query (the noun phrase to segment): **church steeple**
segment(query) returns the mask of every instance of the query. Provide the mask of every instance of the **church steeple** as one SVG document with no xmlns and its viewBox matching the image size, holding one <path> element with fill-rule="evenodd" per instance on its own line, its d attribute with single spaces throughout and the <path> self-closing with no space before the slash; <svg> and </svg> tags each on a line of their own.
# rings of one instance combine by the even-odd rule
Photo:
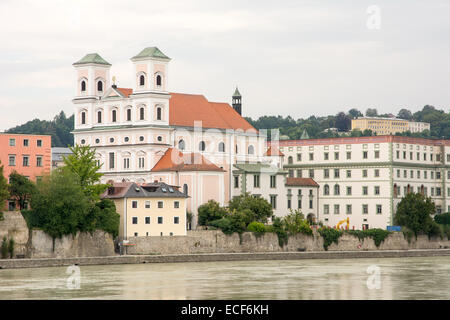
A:
<svg viewBox="0 0 450 320">
<path fill-rule="evenodd" d="M 242 115 L 242 101 L 241 103 L 242 97 L 237 87 L 232 97 L 232 106 L 235 111 L 239 113 L 239 115 Z"/>
</svg>

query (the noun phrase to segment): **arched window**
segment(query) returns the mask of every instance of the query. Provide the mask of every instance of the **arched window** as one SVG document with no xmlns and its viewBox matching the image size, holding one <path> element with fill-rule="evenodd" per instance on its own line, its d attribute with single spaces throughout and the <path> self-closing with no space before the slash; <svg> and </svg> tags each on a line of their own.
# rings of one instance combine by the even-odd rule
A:
<svg viewBox="0 0 450 320">
<path fill-rule="evenodd" d="M 250 145 L 248 148 L 248 154 L 250 155 L 254 154 L 254 149 L 253 145 Z"/>
<path fill-rule="evenodd" d="M 116 122 L 117 120 L 117 111 L 116 110 L 112 110 L 112 122 Z"/>
<path fill-rule="evenodd" d="M 86 124 L 86 114 L 87 113 L 83 112 L 81 114 L 81 124 Z"/>
<path fill-rule="evenodd" d="M 162 109 L 159 107 L 157 107 L 157 120 L 162 120 Z"/>
<path fill-rule="evenodd" d="M 179 140 L 178 144 L 178 148 L 181 150 L 185 150 L 185 142 L 182 138 L 181 140 Z"/>
<path fill-rule="evenodd" d="M 157 75 L 156 80 L 156 84 L 157 86 L 161 86 L 162 82 L 162 77 L 159 75 Z"/>
<path fill-rule="evenodd" d="M 288 158 L 288 164 L 293 164 L 293 158 L 294 157 L 290 156 Z"/>
<path fill-rule="evenodd" d="M 199 144 L 199 150 L 201 151 L 205 151 L 206 145 L 204 141 L 201 141 Z"/>
<path fill-rule="evenodd" d="M 330 192 L 329 185 L 326 184 L 324 187 L 324 195 L 329 195 Z"/>
<path fill-rule="evenodd" d="M 86 83 L 83 79 L 83 81 L 81 81 L 81 92 L 85 92 L 86 90 Z"/>
<path fill-rule="evenodd" d="M 139 80 L 139 82 L 140 86 L 144 86 L 145 84 L 145 77 L 144 75 L 140 75 Z"/>
<path fill-rule="evenodd" d="M 393 188 L 394 196 L 395 197 L 397 197 L 398 194 L 397 193 L 398 187 L 397 189 L 397 184 L 394 184 Z"/>
<path fill-rule="evenodd" d="M 127 121 L 131 121 L 131 109 L 127 109 Z"/>
<path fill-rule="evenodd" d="M 337 183 L 334 187 L 334 195 L 340 195 L 340 188 L 338 184 Z"/>
<path fill-rule="evenodd" d="M 97 113 L 97 121 L 98 123 L 102 123 L 102 113 L 103 112 L 99 111 Z"/>
<path fill-rule="evenodd" d="M 188 186 L 189 185 L 185 184 L 183 186 L 183 193 L 186 195 L 188 195 Z"/>
<path fill-rule="evenodd" d="M 224 142 L 220 142 L 218 146 L 219 153 L 220 152 L 225 152 L 225 144 Z"/>
<path fill-rule="evenodd" d="M 145 116 L 145 110 L 142 106 L 140 109 L 140 120 L 144 120 Z"/>
<path fill-rule="evenodd" d="M 100 92 L 104 91 L 103 90 L 103 83 L 102 81 L 98 81 L 97 84 L 97 90 Z"/>
</svg>

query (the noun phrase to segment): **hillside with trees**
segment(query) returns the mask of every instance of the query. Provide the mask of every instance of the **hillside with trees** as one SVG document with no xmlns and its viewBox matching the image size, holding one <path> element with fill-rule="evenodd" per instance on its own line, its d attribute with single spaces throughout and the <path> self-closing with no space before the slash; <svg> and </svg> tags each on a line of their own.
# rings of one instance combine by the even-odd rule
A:
<svg viewBox="0 0 450 320">
<path fill-rule="evenodd" d="M 300 139 L 305 130 L 310 138 L 324 138 L 344 136 L 373 136 L 372 130 L 366 130 L 363 132 L 357 130 L 351 131 L 351 120 L 355 118 L 363 116 L 363 113 L 357 109 L 353 108 L 346 112 L 340 112 L 335 115 L 330 115 L 321 117 L 311 116 L 306 119 L 295 119 L 290 116 L 285 117 L 279 116 L 262 116 L 255 120 L 246 116 L 246 120 L 258 129 L 280 129 L 280 135 L 288 136 L 291 139 Z M 437 139 L 445 138 L 450 140 L 450 113 L 443 110 L 439 110 L 432 106 L 426 105 L 422 110 L 414 113 L 406 109 L 401 109 L 397 115 L 391 114 L 378 114 L 377 108 L 368 108 L 364 115 L 368 117 L 387 117 L 391 118 L 395 117 L 411 121 L 428 122 L 431 126 L 431 131 L 426 130 L 420 133 L 410 133 L 412 132 L 397 133 L 396 135 L 410 136 Z M 336 128 L 338 132 L 327 130 L 329 128 Z M 270 139 L 270 130 L 268 133 Z"/>
<path fill-rule="evenodd" d="M 42 120 L 36 119 L 29 121 L 22 125 L 17 126 L 6 131 L 6 133 L 27 134 L 34 134 L 51 135 L 52 147 L 64 147 L 73 146 L 73 135 L 71 132 L 74 128 L 74 115 L 67 117 L 63 110 L 50 121 L 46 120 Z"/>
</svg>

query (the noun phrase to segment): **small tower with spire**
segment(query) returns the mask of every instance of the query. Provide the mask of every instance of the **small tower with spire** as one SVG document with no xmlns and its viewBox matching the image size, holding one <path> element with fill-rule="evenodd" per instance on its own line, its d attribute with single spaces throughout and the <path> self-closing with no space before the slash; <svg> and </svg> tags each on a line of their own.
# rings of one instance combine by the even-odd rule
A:
<svg viewBox="0 0 450 320">
<path fill-rule="evenodd" d="M 242 115 L 242 98 L 240 93 L 237 87 L 232 97 L 232 106 L 235 111 L 239 113 L 239 115 Z"/>
</svg>

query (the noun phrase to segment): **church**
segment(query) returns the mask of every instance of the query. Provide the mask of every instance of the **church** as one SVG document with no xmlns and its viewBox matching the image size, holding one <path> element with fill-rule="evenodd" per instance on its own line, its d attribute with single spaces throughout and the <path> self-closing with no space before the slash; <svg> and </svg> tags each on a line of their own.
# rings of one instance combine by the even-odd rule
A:
<svg viewBox="0 0 450 320">
<path fill-rule="evenodd" d="M 73 100 L 75 116 L 74 144 L 89 145 L 96 149 L 96 160 L 102 165 L 103 181 L 147 183 L 157 181 L 177 186 L 189 196 L 186 210 L 196 215 L 198 206 L 213 198 L 222 205 L 226 205 L 233 193 L 232 184 L 234 163 L 257 163 L 263 160 L 266 149 L 266 138 L 242 117 L 242 98 L 237 88 L 232 97 L 232 106 L 223 102 L 211 102 L 202 95 L 169 92 L 169 66 L 171 59 L 156 47 L 149 47 L 132 57 L 134 85 L 127 88 L 117 86 L 113 78 L 111 84 L 110 73 L 111 64 L 96 53 L 88 54 L 73 64 L 76 71 L 76 91 Z"/>
</svg>

